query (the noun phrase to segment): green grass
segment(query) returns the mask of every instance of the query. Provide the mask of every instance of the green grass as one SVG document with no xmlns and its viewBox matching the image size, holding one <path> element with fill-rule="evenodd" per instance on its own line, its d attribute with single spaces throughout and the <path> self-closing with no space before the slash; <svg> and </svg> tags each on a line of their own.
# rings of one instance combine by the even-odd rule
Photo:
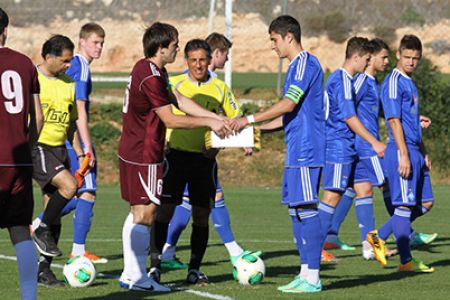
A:
<svg viewBox="0 0 450 300">
<path fill-rule="evenodd" d="M 286 211 L 279 203 L 280 189 L 245 188 L 225 189 L 227 203 L 232 219 L 232 225 L 236 239 L 245 249 L 263 250 L 266 267 L 266 277 L 261 284 L 253 286 L 242 286 L 233 281 L 231 267 L 228 255 L 215 230 L 211 228 L 210 241 L 202 269 L 209 277 L 212 283 L 205 287 L 188 287 L 193 290 L 238 299 L 293 299 L 291 295 L 283 295 L 277 291 L 275 287 L 289 282 L 298 270 L 298 257 L 292 241 L 290 221 Z M 441 237 L 429 248 L 414 250 L 414 256 L 437 268 L 435 273 L 423 275 L 415 274 L 401 274 L 396 271 L 398 257 L 391 259 L 384 270 L 375 260 L 367 262 L 361 259 L 360 246 L 355 252 L 331 251 L 341 259 L 338 264 L 323 264 L 321 274 L 324 291 L 316 295 L 307 296 L 316 299 L 419 299 L 448 299 L 448 275 L 450 271 L 450 218 L 448 218 L 450 191 L 450 186 L 435 186 L 434 191 L 437 205 L 427 216 L 417 221 L 414 225 L 417 230 L 423 232 L 438 232 Z M 88 241 L 89 250 L 107 257 L 111 261 L 107 264 L 98 266 L 98 272 L 116 275 L 121 273 L 122 261 L 121 228 L 128 209 L 127 203 L 121 200 L 118 187 L 101 187 L 98 192 L 94 222 Z M 73 289 L 68 287 L 53 289 L 38 287 L 38 298 L 43 299 L 206 299 L 187 292 L 178 292 L 162 295 L 154 295 L 150 293 L 129 292 L 119 288 L 115 279 L 97 278 L 93 286 L 82 289 Z M 19 299 L 16 262 L 0 259 L 0 288 L 3 299 Z M 359 247 L 359 234 L 352 209 L 342 227 L 341 239 Z M 71 249 L 72 217 L 67 215 L 64 219 L 63 233 L 60 245 L 66 256 Z M 189 253 L 189 235 L 186 231 L 181 237 L 177 254 L 182 261 L 188 261 Z M 183 282 L 186 272 L 181 270 L 163 273 L 163 281 L 179 285 Z M 0 235 L 0 254 L 14 256 L 14 251 L 10 244 L 7 233 L 4 229 Z M 375 205 L 377 224 L 380 225 L 387 217 L 379 192 L 377 190 Z M 36 189 L 36 213 L 41 208 L 40 197 Z M 66 258 L 57 258 L 55 264 L 63 264 Z M 62 270 L 54 268 L 56 274 L 61 278 Z"/>
</svg>

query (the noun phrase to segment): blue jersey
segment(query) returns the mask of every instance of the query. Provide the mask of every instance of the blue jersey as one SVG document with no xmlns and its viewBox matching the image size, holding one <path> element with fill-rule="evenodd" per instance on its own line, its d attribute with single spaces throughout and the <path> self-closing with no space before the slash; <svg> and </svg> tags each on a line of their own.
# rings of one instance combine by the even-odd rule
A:
<svg viewBox="0 0 450 300">
<path fill-rule="evenodd" d="M 417 89 L 411 78 L 401 72 L 397 69 L 394 69 L 384 80 L 382 84 L 382 102 L 386 120 L 393 118 L 400 118 L 403 129 L 406 144 L 415 146 L 419 146 L 421 142 L 421 131 L 419 109 L 419 97 Z M 388 121 L 389 143 L 395 143 L 391 128 Z"/>
<path fill-rule="evenodd" d="M 317 58 L 303 50 L 296 58 L 291 61 L 287 72 L 283 90 L 283 97 L 289 99 L 297 104 L 293 111 L 283 115 L 283 125 L 285 133 L 286 151 L 286 159 L 285 163 L 286 167 L 313 166 L 319 167 L 324 165 L 325 151 L 325 118 L 323 100 L 323 72 L 320 64 Z"/>
<path fill-rule="evenodd" d="M 355 134 L 346 123 L 346 119 L 356 115 L 355 108 L 355 92 L 352 82 L 352 78 L 342 67 L 331 74 L 328 78 L 326 85 L 326 91 L 325 95 L 327 99 L 328 106 L 326 112 L 327 117 L 326 124 L 326 161 L 330 163 L 349 163 L 353 162 L 356 154 L 355 147 Z"/>
<path fill-rule="evenodd" d="M 76 93 L 76 100 L 80 101 L 85 101 L 86 105 L 86 111 L 89 112 L 89 107 L 90 105 L 89 100 L 89 96 L 91 92 L 92 88 L 91 74 L 88 61 L 82 55 L 76 54 L 73 58 L 71 62 L 71 67 L 65 72 L 75 81 Z"/>
<path fill-rule="evenodd" d="M 354 85 L 356 97 L 355 101 L 356 105 L 356 112 L 358 117 L 366 129 L 375 137 L 379 140 L 379 126 L 378 122 L 379 114 L 380 101 L 378 84 L 375 78 L 369 74 L 363 73 L 365 74 L 358 74 L 354 79 Z M 368 158 L 377 155 L 370 144 L 362 138 L 356 135 L 355 140 L 355 146 L 357 154 L 360 158 Z"/>
</svg>

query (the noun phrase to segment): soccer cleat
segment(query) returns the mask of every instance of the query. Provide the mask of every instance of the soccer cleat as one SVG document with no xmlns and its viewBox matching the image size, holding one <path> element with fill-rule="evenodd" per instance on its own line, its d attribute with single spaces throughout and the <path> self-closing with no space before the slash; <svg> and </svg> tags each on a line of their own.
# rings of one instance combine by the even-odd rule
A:
<svg viewBox="0 0 450 300">
<path fill-rule="evenodd" d="M 256 257 L 260 257 L 262 254 L 262 252 L 260 251 L 255 251 L 253 252 L 248 250 L 244 250 L 240 255 L 234 256 L 230 256 L 230 260 L 233 266 L 234 266 L 235 262 L 240 258 L 246 255 L 252 255 Z"/>
<path fill-rule="evenodd" d="M 413 238 L 410 240 L 410 244 L 411 248 L 414 248 L 419 247 L 424 245 L 428 245 L 432 243 L 438 236 L 438 234 L 436 233 L 429 234 L 421 233 L 415 233 Z"/>
<path fill-rule="evenodd" d="M 327 239 L 324 244 L 324 249 L 328 249 L 326 250 L 333 249 L 338 249 L 346 251 L 351 251 L 356 250 L 356 248 L 347 244 L 343 242 L 337 237 L 332 237 L 334 238 Z"/>
<path fill-rule="evenodd" d="M 203 273 L 198 270 L 192 269 L 188 272 L 187 276 L 186 281 L 188 284 L 194 284 L 205 285 L 209 283 L 209 280 L 207 276 Z"/>
<path fill-rule="evenodd" d="M 338 259 L 335 256 L 328 252 L 323 249 L 322 248 L 321 257 L 321 262 L 324 262 L 337 263 Z"/>
<path fill-rule="evenodd" d="M 152 267 L 154 268 L 151 268 L 147 275 L 148 275 L 148 277 L 155 281 L 155 282 L 160 283 L 161 272 L 158 268 Z"/>
<path fill-rule="evenodd" d="M 40 226 L 33 232 L 32 237 L 33 240 L 39 252 L 44 255 L 52 257 L 60 256 L 63 254 L 62 253 L 57 246 L 55 241 L 52 236 L 51 232 L 48 228 L 44 228 Z"/>
<path fill-rule="evenodd" d="M 182 262 L 176 257 L 172 258 L 174 259 L 168 260 L 161 260 L 161 268 L 163 269 L 170 270 L 183 269 L 187 269 L 189 265 Z"/>
<path fill-rule="evenodd" d="M 287 289 L 282 290 L 283 293 L 314 293 L 322 291 L 322 285 L 320 281 L 316 284 L 312 284 L 305 280 L 298 285 L 294 287 Z"/>
<path fill-rule="evenodd" d="M 373 248 L 369 242 L 367 241 L 363 241 L 362 244 L 362 255 L 365 260 L 370 260 L 375 259 Z"/>
<path fill-rule="evenodd" d="M 301 284 L 305 279 L 301 278 L 300 275 L 301 274 L 297 274 L 291 282 L 285 285 L 280 286 L 276 289 L 279 291 L 282 291 L 286 289 L 290 289 L 295 287 Z"/>
<path fill-rule="evenodd" d="M 373 248 L 375 258 L 380 262 L 383 267 L 387 264 L 386 258 L 386 254 L 385 243 L 382 239 L 378 237 L 377 230 L 374 230 L 369 232 L 366 236 L 366 241 L 368 241 Z"/>
<path fill-rule="evenodd" d="M 171 290 L 170 288 L 161 284 L 160 284 L 152 279 L 153 278 L 148 278 L 142 281 L 134 283 L 130 280 L 121 276 L 119 280 L 119 286 L 125 289 L 137 291 L 141 291 L 162 292 L 170 292 Z"/>
<path fill-rule="evenodd" d="M 417 259 L 413 258 L 412 259 L 412 260 L 405 264 L 401 264 L 399 267 L 399 271 L 402 272 L 411 272 L 426 273 L 430 273 L 434 272 L 434 268 L 426 265 L 421 261 Z"/>
<path fill-rule="evenodd" d="M 106 264 L 108 261 L 108 259 L 103 257 L 100 257 L 96 255 L 91 252 L 87 251 L 86 250 L 83 256 L 84 256 L 90 260 L 91 260 L 92 263 L 97 264 Z M 72 255 L 71 253 L 70 258 L 74 257 L 73 253 Z"/>
<path fill-rule="evenodd" d="M 38 273 L 38 284 L 48 287 L 59 287 L 64 286 L 64 282 L 60 280 L 58 280 L 52 270 L 48 269 L 45 269 Z"/>
</svg>

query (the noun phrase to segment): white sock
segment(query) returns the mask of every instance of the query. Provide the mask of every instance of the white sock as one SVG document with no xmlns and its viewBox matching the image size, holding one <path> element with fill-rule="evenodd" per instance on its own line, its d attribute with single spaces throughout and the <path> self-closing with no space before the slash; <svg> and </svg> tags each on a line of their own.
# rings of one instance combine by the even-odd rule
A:
<svg viewBox="0 0 450 300">
<path fill-rule="evenodd" d="M 311 284 L 317 285 L 319 282 L 319 269 L 309 269 L 308 272 L 307 277 L 307 281 Z"/>
<path fill-rule="evenodd" d="M 32 230 L 35 231 L 39 226 L 41 222 L 41 219 L 37 217 L 37 218 L 34 219 L 32 223 Z"/>
<path fill-rule="evenodd" d="M 307 278 L 308 272 L 309 271 L 308 264 L 301 264 L 300 273 L 300 278 L 305 279 Z"/>
<path fill-rule="evenodd" d="M 85 245 L 83 244 L 79 244 L 73 243 L 72 250 L 72 255 L 75 256 L 79 256 L 84 255 L 85 251 Z"/>
<path fill-rule="evenodd" d="M 162 253 L 161 260 L 162 260 L 166 261 L 174 259 L 176 247 L 176 245 L 171 245 L 167 243 L 166 243 L 163 248 Z"/>
<path fill-rule="evenodd" d="M 34 243 L 30 240 L 26 240 L 16 244 L 15 246 L 19 275 L 20 283 L 20 287 L 22 299 L 31 300 L 36 300 L 37 284 L 38 260 L 36 249 Z"/>
<path fill-rule="evenodd" d="M 123 226 L 122 237 L 123 244 L 124 266 L 122 275 L 132 282 L 135 283 L 141 280 L 147 280 L 147 268 L 146 264 L 150 246 L 150 227 L 148 226 L 133 223 L 133 215 L 130 213 L 126 219 Z"/>
<path fill-rule="evenodd" d="M 237 256 L 241 254 L 244 250 L 238 245 L 236 241 L 231 241 L 233 242 L 226 243 L 224 244 L 228 251 L 230 256 Z"/>
</svg>

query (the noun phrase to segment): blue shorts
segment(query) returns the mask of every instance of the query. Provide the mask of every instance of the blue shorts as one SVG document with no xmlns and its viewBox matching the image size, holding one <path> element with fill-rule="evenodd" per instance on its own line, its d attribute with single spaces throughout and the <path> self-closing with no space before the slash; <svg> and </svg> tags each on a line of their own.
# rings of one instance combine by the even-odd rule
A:
<svg viewBox="0 0 450 300">
<path fill-rule="evenodd" d="M 385 178 L 383 169 L 382 164 L 382 159 L 375 155 L 375 156 L 364 158 L 359 158 L 356 163 L 355 170 L 354 179 L 354 183 L 370 182 L 374 186 L 381 186 L 385 183 Z"/>
<path fill-rule="evenodd" d="M 354 180 L 354 176 L 356 163 L 354 162 L 345 164 L 343 163 L 333 163 L 327 162 L 325 166 L 324 172 L 323 187 L 325 190 L 334 191 L 339 191 L 344 192 L 348 187 L 353 185 Z"/>
<path fill-rule="evenodd" d="M 398 172 L 398 167 L 400 154 L 395 144 L 388 144 L 385 154 L 384 161 L 389 184 L 392 204 L 395 206 L 412 206 L 419 205 L 423 202 L 429 202 L 433 201 L 433 196 L 428 169 L 426 168 L 423 155 L 420 152 L 418 147 L 407 145 L 411 164 L 411 175 L 407 178 L 401 177 Z"/>
<path fill-rule="evenodd" d="M 291 207 L 296 207 L 301 205 L 314 204 L 318 202 L 318 196 L 322 167 L 286 167 L 284 170 L 282 186 L 282 204 Z"/>
<path fill-rule="evenodd" d="M 81 188 L 78 189 L 77 193 L 80 194 L 84 192 L 96 192 L 97 187 L 96 185 L 97 163 L 94 166 L 85 177 L 84 182 Z M 72 175 L 76 173 L 75 172 L 79 167 L 78 159 L 76 154 L 71 145 L 67 140 L 66 142 L 66 149 L 67 147 L 70 162 Z M 95 156 L 95 149 L 93 149 L 94 154 Z"/>
</svg>

